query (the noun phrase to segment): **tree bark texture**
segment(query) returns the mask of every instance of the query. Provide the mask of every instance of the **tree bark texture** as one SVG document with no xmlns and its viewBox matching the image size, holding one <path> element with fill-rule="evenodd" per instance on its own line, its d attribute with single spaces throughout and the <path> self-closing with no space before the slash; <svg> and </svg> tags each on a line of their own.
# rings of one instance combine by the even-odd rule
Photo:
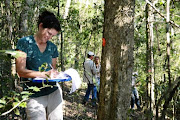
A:
<svg viewBox="0 0 180 120">
<path fill-rule="evenodd" d="M 102 50 L 102 56 L 101 67 L 102 65 L 101 74 L 100 97 L 100 103 L 98 111 L 98 120 L 126 120 L 127 118 L 127 110 L 128 110 L 130 106 L 131 90 L 131 80 L 133 68 L 133 56 L 134 34 L 134 28 L 133 24 L 134 20 L 134 11 L 135 1 L 133 0 L 105 0 L 104 28 L 103 35 L 105 39 Z"/>
<path fill-rule="evenodd" d="M 1 50 L 3 50 L 12 49 L 11 45 L 12 33 L 12 20 L 10 6 L 10 0 L 6 0 L 1 2 L 4 3 L 4 7 L 2 3 L 1 6 L 1 14 L 2 18 L 6 18 L 7 19 L 2 19 L 1 21 L 2 29 L 1 27 L 0 37 L 1 35 L 0 46 Z M 13 83 L 11 73 L 11 57 L 10 55 L 6 56 L 3 56 L 1 53 L 0 58 L 0 98 L 4 96 L 3 95 L 7 93 L 7 90 L 10 90 L 10 92 L 13 88 Z"/>
</svg>

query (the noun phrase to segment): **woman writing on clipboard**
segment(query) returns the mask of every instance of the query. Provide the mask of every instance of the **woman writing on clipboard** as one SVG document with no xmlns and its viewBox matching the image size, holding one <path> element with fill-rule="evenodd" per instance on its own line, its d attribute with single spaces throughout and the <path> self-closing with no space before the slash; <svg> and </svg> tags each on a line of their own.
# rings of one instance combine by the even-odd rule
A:
<svg viewBox="0 0 180 120">
<path fill-rule="evenodd" d="M 51 76 L 52 74 L 56 74 L 57 71 L 53 70 L 50 65 L 54 68 L 56 68 L 56 63 L 58 55 L 57 46 L 50 41 L 49 41 L 53 36 L 57 35 L 60 30 L 60 24 L 58 20 L 54 14 L 48 11 L 44 11 L 40 16 L 39 14 L 38 25 L 38 31 L 33 35 L 29 35 L 31 36 L 24 37 L 18 40 L 17 49 L 27 54 L 25 58 L 21 57 L 16 59 L 16 69 L 19 76 L 21 77 L 24 82 L 24 90 L 28 90 L 29 87 L 34 86 L 41 88 L 40 91 L 34 93 L 27 102 L 27 106 L 26 110 L 27 116 L 29 120 L 37 120 L 56 119 L 61 120 L 63 119 L 62 104 L 62 91 L 60 87 L 56 86 L 56 83 L 51 82 L 47 83 L 51 87 L 47 87 L 43 88 L 42 83 L 37 83 L 32 81 L 33 78 L 38 77 L 43 78 L 47 78 L 47 76 Z M 40 73 L 39 69 L 44 63 L 47 65 L 45 71 Z"/>
</svg>

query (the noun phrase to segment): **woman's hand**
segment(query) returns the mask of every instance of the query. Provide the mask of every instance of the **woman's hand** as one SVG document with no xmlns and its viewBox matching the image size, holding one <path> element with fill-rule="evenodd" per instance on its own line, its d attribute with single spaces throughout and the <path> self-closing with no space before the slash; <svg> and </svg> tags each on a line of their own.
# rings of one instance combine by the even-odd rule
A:
<svg viewBox="0 0 180 120">
<path fill-rule="evenodd" d="M 45 72 L 42 72 L 42 77 L 45 78 L 51 78 L 52 79 L 57 77 L 59 73 L 57 70 L 53 69 L 50 70 Z"/>
<path fill-rule="evenodd" d="M 57 70 L 53 69 L 51 70 L 49 71 L 51 71 L 50 78 L 56 78 L 59 74 L 59 72 Z"/>
<path fill-rule="evenodd" d="M 41 72 L 40 76 L 36 76 L 38 77 L 43 78 L 50 78 L 51 72 L 52 71 L 47 71 L 45 72 Z"/>
</svg>

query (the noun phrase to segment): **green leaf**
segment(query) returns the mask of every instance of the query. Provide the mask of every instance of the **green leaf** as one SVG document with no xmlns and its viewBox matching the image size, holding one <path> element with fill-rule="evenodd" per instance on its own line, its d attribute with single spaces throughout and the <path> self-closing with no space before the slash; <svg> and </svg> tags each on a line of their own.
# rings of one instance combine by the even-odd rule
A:
<svg viewBox="0 0 180 120">
<path fill-rule="evenodd" d="M 176 9 L 170 9 L 170 12 L 172 12 Z"/>
<path fill-rule="evenodd" d="M 0 108 L 3 108 L 4 106 L 5 105 L 1 105 L 0 103 Z"/>
<path fill-rule="evenodd" d="M 17 102 L 13 102 L 12 106 L 13 104 L 13 107 L 17 105 L 19 103 Z"/>
<path fill-rule="evenodd" d="M 163 5 L 163 2 L 162 1 L 158 4 Z"/>
<path fill-rule="evenodd" d="M 48 64 L 46 63 L 44 63 L 38 68 L 40 72 L 46 71 L 47 67 L 48 69 Z"/>
<path fill-rule="evenodd" d="M 19 51 L 7 50 L 0 50 L 1 53 L 10 54 L 12 54 L 10 55 L 16 58 L 22 57 L 26 57 L 26 53 L 22 52 L 23 51 Z"/>
<path fill-rule="evenodd" d="M 29 87 L 29 89 L 31 89 L 36 92 L 40 91 L 41 90 L 37 87 Z"/>
<path fill-rule="evenodd" d="M 1 105 L 2 104 L 6 104 L 6 101 L 1 99 L 0 100 Z"/>
<path fill-rule="evenodd" d="M 22 99 L 27 98 L 30 96 L 28 95 L 24 95 L 23 94 Z"/>
<path fill-rule="evenodd" d="M 30 95 L 32 94 L 28 91 L 22 91 L 21 94 L 24 95 Z"/>
<path fill-rule="evenodd" d="M 20 115 L 19 109 L 16 108 L 14 111 L 16 115 Z"/>
<path fill-rule="evenodd" d="M 14 97 L 14 101 L 15 99 L 18 103 L 19 102 L 19 98 L 18 97 Z"/>
<path fill-rule="evenodd" d="M 18 106 L 24 108 L 28 105 L 27 104 L 26 102 L 23 102 Z"/>
</svg>

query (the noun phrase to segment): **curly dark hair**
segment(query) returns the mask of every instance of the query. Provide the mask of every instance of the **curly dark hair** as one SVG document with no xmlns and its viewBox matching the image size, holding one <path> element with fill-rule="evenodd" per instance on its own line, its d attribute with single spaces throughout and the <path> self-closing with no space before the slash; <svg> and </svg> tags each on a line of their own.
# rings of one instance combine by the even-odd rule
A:
<svg viewBox="0 0 180 120">
<path fill-rule="evenodd" d="M 58 31 L 62 30 L 61 29 L 60 26 L 60 22 L 59 21 L 53 13 L 46 10 L 44 11 L 39 15 L 38 22 L 38 27 L 41 22 L 43 24 L 43 28 L 53 28 Z"/>
</svg>

